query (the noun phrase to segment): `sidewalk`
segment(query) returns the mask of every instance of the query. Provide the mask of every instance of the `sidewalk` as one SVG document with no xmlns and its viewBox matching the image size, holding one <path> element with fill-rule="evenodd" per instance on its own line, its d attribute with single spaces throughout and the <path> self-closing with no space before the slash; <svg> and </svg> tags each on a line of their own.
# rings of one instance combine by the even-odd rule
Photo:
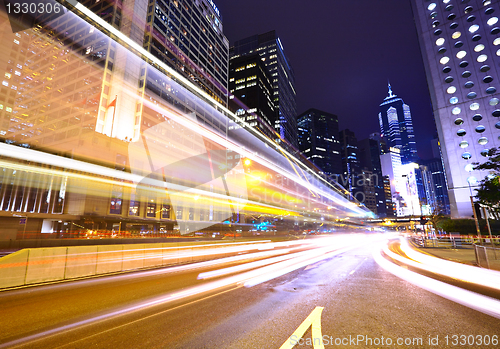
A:
<svg viewBox="0 0 500 349">
<path fill-rule="evenodd" d="M 441 247 L 416 247 L 412 242 L 410 246 L 419 252 L 428 254 L 439 258 L 446 259 L 451 261 L 470 265 L 477 266 L 476 257 L 475 252 L 473 246 L 469 245 L 464 245 L 460 248 L 455 249 L 451 248 Z M 490 257 L 488 261 L 491 269 L 500 271 L 500 251 L 497 251 L 496 258 L 498 259 L 491 258 Z"/>
</svg>

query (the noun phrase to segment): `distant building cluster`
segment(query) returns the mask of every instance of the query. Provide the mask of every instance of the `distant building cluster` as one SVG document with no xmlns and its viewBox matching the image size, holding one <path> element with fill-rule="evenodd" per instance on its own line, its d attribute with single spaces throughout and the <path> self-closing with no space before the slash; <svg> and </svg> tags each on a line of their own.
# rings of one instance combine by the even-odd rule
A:
<svg viewBox="0 0 500 349">
<path fill-rule="evenodd" d="M 354 132 L 348 129 L 338 131 L 338 116 L 315 109 L 311 109 L 298 116 L 299 148 L 303 155 L 321 169 L 326 176 L 344 187 L 352 199 L 358 200 L 379 217 L 391 217 L 414 216 L 434 214 L 450 214 L 450 207 L 446 187 L 446 182 L 437 140 L 433 141 L 434 158 L 426 161 L 418 159 L 410 107 L 395 95 L 390 84 L 388 95 L 380 105 L 379 121 L 380 125 L 380 133 L 372 133 L 369 138 L 358 141 Z"/>
</svg>

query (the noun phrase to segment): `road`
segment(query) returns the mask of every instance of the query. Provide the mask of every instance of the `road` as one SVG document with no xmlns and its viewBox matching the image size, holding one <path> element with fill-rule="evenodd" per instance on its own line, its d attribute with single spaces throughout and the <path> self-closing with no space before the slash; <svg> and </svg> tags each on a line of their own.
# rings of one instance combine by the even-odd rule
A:
<svg viewBox="0 0 500 349">
<path fill-rule="evenodd" d="M 280 348 L 316 307 L 323 307 L 320 320 L 325 347 L 331 347 L 337 340 L 338 347 L 373 348 L 384 346 L 375 344 L 391 339 L 392 347 L 418 348 L 477 347 L 478 339 L 500 335 L 500 320 L 451 301 L 424 290 L 387 272 L 376 263 L 372 255 L 374 244 L 365 244 L 252 287 L 245 287 L 240 284 L 229 284 L 207 292 L 190 295 L 187 291 L 224 279 L 229 276 L 206 280 L 197 279 L 200 273 L 219 269 L 214 267 L 168 273 L 139 272 L 87 280 L 0 292 L 1 325 L 0 346 L 30 348 L 200 348 Z M 296 336 L 297 348 L 312 348 L 310 327 L 300 340 Z M 460 346 L 460 336 L 453 347 L 453 335 L 475 335 L 474 345 Z M 165 302 L 165 295 L 176 295 Z M 430 338 L 439 345 L 429 345 Z M 493 344 L 481 347 L 499 347 Z M 398 346 L 398 339 L 404 345 Z"/>
</svg>

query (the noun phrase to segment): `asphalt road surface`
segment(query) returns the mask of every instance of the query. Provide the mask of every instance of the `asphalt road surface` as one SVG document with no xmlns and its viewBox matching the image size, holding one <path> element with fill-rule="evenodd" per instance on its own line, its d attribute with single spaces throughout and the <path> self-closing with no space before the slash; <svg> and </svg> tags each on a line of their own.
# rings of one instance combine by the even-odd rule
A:
<svg viewBox="0 0 500 349">
<path fill-rule="evenodd" d="M 208 267 L 203 269 L 154 274 L 146 271 L 93 279 L 0 292 L 0 347 L 39 348 L 254 348 L 279 348 L 286 343 L 297 348 L 313 348 L 311 327 L 301 336 L 290 337 L 314 310 L 316 315 L 314 325 L 320 326 L 324 347 L 355 348 L 499 348 L 494 339 L 500 337 L 500 320 L 445 299 L 402 280 L 381 268 L 372 258 L 373 244 L 356 248 L 252 287 L 230 284 L 196 294 L 189 291 L 229 277 L 222 276 L 213 280 L 199 280 L 198 275 L 202 272 L 217 269 Z"/>
</svg>

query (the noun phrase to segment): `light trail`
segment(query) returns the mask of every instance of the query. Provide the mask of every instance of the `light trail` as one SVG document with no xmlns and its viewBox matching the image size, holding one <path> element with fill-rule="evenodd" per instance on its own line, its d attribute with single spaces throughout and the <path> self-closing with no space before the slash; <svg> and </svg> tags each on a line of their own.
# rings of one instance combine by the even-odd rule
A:
<svg viewBox="0 0 500 349">
<path fill-rule="evenodd" d="M 394 275 L 408 282 L 426 290 L 442 297 L 476 310 L 489 315 L 500 319 L 500 301 L 496 299 L 486 296 L 445 283 L 406 269 L 391 262 L 382 256 L 381 252 L 384 251 L 384 254 L 387 250 L 387 241 L 376 247 L 373 252 L 373 257 L 380 267 Z M 411 265 L 414 263 L 390 251 L 389 251 L 391 259 L 394 255 L 397 260 L 403 258 L 405 264 Z M 416 263 L 418 268 L 426 269 L 428 266 L 422 267 L 421 263 Z"/>
<path fill-rule="evenodd" d="M 316 248 L 283 261 L 253 270 L 216 280 L 193 286 L 148 300 L 139 302 L 113 310 L 101 315 L 92 317 L 63 326 L 40 332 L 26 337 L 1 344 L 0 348 L 11 348 L 29 343 L 33 344 L 39 340 L 62 333 L 68 336 L 67 332 L 78 328 L 132 313 L 143 311 L 159 306 L 164 306 L 177 301 L 188 300 L 192 297 L 203 297 L 224 290 L 237 289 L 244 285 L 250 287 L 283 275 L 307 265 L 316 263 L 320 260 L 329 258 L 353 248 L 378 241 L 383 238 L 380 234 L 367 235 L 342 235 L 326 238 L 310 239 L 307 244 Z M 300 241 L 286 242 L 276 243 L 277 246 L 292 245 L 300 246 Z M 275 253 L 280 251 L 272 251 L 258 252 L 259 254 L 266 253 Z M 234 258 L 248 258 L 248 256 L 237 256 Z M 195 267 L 194 266 L 182 266 L 182 268 Z M 121 278 L 128 279 L 124 274 Z M 131 274 L 130 278 L 137 277 Z"/>
</svg>

